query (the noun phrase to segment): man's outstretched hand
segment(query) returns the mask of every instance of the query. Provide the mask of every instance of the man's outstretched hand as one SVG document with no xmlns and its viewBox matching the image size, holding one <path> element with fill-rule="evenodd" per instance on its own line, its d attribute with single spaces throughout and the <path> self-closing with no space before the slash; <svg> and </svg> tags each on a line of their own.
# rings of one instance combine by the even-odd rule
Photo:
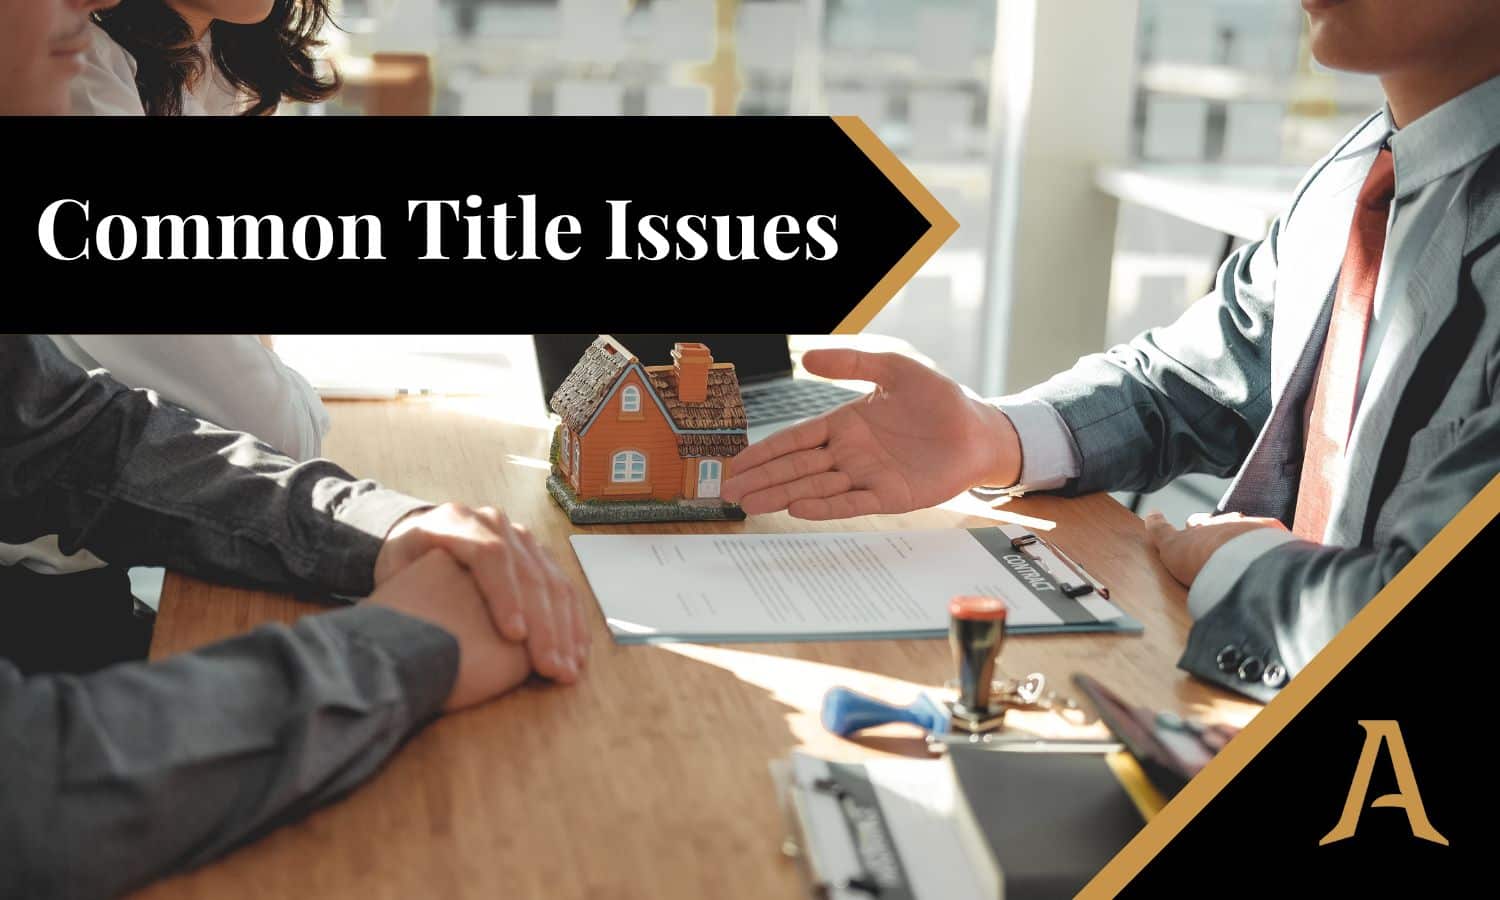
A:
<svg viewBox="0 0 1500 900">
<path fill-rule="evenodd" d="M 977 484 L 1008 486 L 1018 481 L 1021 463 L 1019 440 L 1008 418 L 996 408 L 967 396 L 958 384 L 914 360 L 899 354 L 832 349 L 808 351 L 802 361 L 810 373 L 832 378 L 875 382 L 875 392 L 784 430 L 742 451 L 732 462 L 721 496 L 752 514 L 788 510 L 795 518 L 832 519 L 871 514 L 893 514 L 936 505 Z"/>
</svg>

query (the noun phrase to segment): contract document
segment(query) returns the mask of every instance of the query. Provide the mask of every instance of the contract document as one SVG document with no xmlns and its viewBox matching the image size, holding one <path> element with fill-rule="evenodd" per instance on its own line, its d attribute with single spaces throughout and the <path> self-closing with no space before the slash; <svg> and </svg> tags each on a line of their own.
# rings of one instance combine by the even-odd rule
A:
<svg viewBox="0 0 1500 900">
<path fill-rule="evenodd" d="M 1003 526 L 989 528 L 788 534 L 664 535 L 575 535 L 571 541 L 617 643 L 680 641 L 722 643 L 768 641 L 871 639 L 947 636 L 949 599 L 962 594 L 997 596 L 1008 604 L 1007 632 L 1013 634 L 1095 631 L 1140 632 L 1142 627 L 1096 590 L 1069 597 L 1069 575 L 1052 570 L 1012 542 L 1029 534 L 1023 527 Z"/>
</svg>

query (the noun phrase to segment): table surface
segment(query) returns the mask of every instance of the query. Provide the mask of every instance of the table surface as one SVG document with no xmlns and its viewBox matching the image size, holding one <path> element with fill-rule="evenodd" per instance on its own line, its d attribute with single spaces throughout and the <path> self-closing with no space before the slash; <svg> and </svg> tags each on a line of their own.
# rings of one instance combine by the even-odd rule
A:
<svg viewBox="0 0 1500 900">
<path fill-rule="evenodd" d="M 596 647 L 585 680 L 570 688 L 534 681 L 485 706 L 439 720 L 412 739 L 374 779 L 345 798 L 194 873 L 165 880 L 138 895 L 151 898 L 347 897 L 758 898 L 801 897 L 801 873 L 780 850 L 786 831 L 767 765 L 798 747 L 843 760 L 887 754 L 925 755 L 919 735 L 895 728 L 856 743 L 833 738 L 817 722 L 824 690 L 838 683 L 903 703 L 951 678 L 952 663 L 945 640 L 913 640 L 785 644 L 626 646 L 613 645 L 596 606 L 589 604 Z M 970 526 L 1013 520 L 1040 529 L 1107 585 L 1121 606 L 1146 626 L 1143 636 L 1081 635 L 1012 638 L 1001 656 L 1009 674 L 1041 671 L 1058 687 L 1080 670 L 1096 676 L 1133 701 L 1241 725 L 1257 708 L 1185 675 L 1174 667 L 1189 625 L 1182 591 L 1155 559 L 1139 519 L 1104 494 L 1080 498 L 1025 497 L 995 509 L 966 496 L 935 510 L 833 523 L 802 523 L 779 513 L 742 522 L 614 527 L 629 532 L 852 530 Z M 501 506 L 532 527 L 579 585 L 586 584 L 567 541 L 574 528 L 544 491 L 550 433 L 543 421 L 515 421 L 502 398 L 470 397 L 329 403 L 334 425 L 324 450 L 348 469 L 414 495 Z M 281 596 L 220 587 L 171 573 L 164 590 L 151 656 L 160 659 L 271 621 L 289 621 L 319 609 Z M 1034 714 L 1017 723 L 1040 733 L 1078 733 L 1054 714 Z"/>
</svg>

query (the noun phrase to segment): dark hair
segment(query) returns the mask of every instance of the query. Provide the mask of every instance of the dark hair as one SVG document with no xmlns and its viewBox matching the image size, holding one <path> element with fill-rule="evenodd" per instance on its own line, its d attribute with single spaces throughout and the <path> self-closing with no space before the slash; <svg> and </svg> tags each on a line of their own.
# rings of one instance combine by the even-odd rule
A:
<svg viewBox="0 0 1500 900">
<path fill-rule="evenodd" d="M 162 0 L 122 0 L 117 6 L 94 14 L 99 25 L 137 61 L 136 83 L 147 116 L 169 116 L 182 114 L 182 90 L 198 78 L 207 77 L 210 64 L 231 84 L 245 93 L 250 101 L 243 115 L 262 115 L 275 109 L 284 98 L 315 103 L 326 99 L 338 91 L 341 82 L 335 73 L 321 78 L 312 52 L 323 44 L 316 36 L 330 19 L 329 0 L 275 0 L 269 17 L 255 25 L 241 25 L 215 21 L 211 26 L 211 59 L 204 59 L 186 22 Z"/>
</svg>

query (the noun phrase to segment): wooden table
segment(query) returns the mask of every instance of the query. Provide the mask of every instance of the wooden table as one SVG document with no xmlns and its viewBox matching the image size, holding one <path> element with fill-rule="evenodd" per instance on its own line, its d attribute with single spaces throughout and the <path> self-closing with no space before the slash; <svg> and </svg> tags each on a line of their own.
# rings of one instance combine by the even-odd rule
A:
<svg viewBox="0 0 1500 900">
<path fill-rule="evenodd" d="M 817 723 L 818 704 L 826 687 L 840 683 L 903 702 L 952 676 L 947 642 L 932 640 L 718 646 L 619 646 L 612 643 L 596 607 L 590 606 L 595 650 L 585 680 L 570 689 L 534 682 L 482 708 L 443 719 L 416 736 L 377 777 L 342 801 L 280 830 L 202 870 L 157 884 L 139 896 L 154 898 L 261 898 L 269 896 L 379 898 L 792 898 L 801 895 L 800 874 L 780 850 L 785 831 L 767 765 L 799 745 L 843 760 L 887 752 L 920 753 L 921 742 L 906 731 L 869 738 L 864 746 L 831 737 Z M 1153 557 L 1140 521 L 1104 494 L 1072 500 L 1028 496 L 997 512 L 980 504 L 835 523 L 802 523 L 778 514 L 738 523 L 638 526 L 640 532 L 832 530 L 970 526 L 1016 516 L 1049 532 L 1059 545 L 1111 588 L 1118 602 L 1147 628 L 1143 636 L 1060 636 L 1011 639 L 1001 661 L 1011 674 L 1039 670 L 1060 686 L 1076 671 L 1089 671 L 1136 701 L 1242 724 L 1256 709 L 1183 674 L 1174 667 L 1189 624 L 1183 593 Z M 575 530 L 544 491 L 549 433 L 546 422 L 508 422 L 503 399 L 465 398 L 331 403 L 334 426 L 325 450 L 349 470 L 418 496 L 500 506 L 531 525 L 580 585 L 585 583 L 567 539 Z M 152 657 L 168 656 L 267 622 L 291 620 L 318 609 L 284 597 L 219 587 L 171 574 L 163 592 Z M 1027 723 L 1041 732 L 1058 728 L 1062 719 L 1047 714 Z"/>
</svg>

